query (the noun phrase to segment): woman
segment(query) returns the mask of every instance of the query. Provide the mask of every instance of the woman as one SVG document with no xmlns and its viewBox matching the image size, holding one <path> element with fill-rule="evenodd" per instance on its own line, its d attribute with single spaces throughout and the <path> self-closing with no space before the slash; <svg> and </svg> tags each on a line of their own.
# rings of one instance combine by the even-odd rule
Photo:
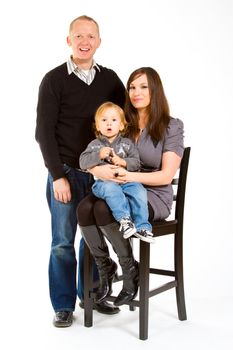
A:
<svg viewBox="0 0 233 350">
<path fill-rule="evenodd" d="M 141 183 L 147 188 L 149 220 L 163 220 L 169 216 L 172 204 L 173 196 L 171 182 L 180 165 L 184 149 L 183 142 L 183 124 L 181 120 L 170 117 L 168 104 L 159 75 L 155 70 L 149 67 L 136 69 L 130 76 L 127 83 L 127 92 L 125 110 L 130 124 L 128 136 L 136 143 L 139 152 L 142 168 L 140 172 L 130 172 L 124 169 L 109 164 L 89 169 L 92 174 L 103 180 L 110 180 L 120 183 L 135 181 Z M 123 272 L 123 288 L 114 302 L 115 306 L 119 306 L 135 298 L 138 288 L 138 264 L 134 259 L 129 239 L 125 240 L 119 231 L 119 224 L 115 222 L 105 202 L 96 198 L 91 194 L 82 201 L 78 208 L 78 216 L 81 232 L 96 262 L 100 278 L 100 284 L 96 294 L 96 302 L 102 301 L 107 296 L 112 293 L 112 283 L 116 270 L 116 263 L 110 259 L 105 237 L 108 239 L 117 255 Z M 147 232 L 134 234 L 145 241 Z"/>
</svg>

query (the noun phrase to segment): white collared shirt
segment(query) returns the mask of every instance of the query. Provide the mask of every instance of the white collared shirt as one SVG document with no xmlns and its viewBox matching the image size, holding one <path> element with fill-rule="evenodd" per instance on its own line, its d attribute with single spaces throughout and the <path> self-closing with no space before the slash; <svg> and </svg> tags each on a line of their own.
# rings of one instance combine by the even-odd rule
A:
<svg viewBox="0 0 233 350">
<path fill-rule="evenodd" d="M 100 69 L 98 65 L 97 65 L 95 61 L 93 61 L 92 67 L 88 70 L 83 70 L 78 67 L 73 61 L 71 57 L 68 58 L 67 65 L 68 73 L 69 75 L 73 73 L 79 78 L 83 81 L 88 85 L 90 85 L 94 79 L 96 72 L 96 68 L 99 72 L 100 70 Z"/>
</svg>

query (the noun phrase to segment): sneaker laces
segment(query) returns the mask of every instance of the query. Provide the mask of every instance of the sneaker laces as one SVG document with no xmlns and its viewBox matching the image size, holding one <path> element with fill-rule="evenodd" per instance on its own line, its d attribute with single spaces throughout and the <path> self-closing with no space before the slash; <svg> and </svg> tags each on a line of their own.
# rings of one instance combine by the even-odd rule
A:
<svg viewBox="0 0 233 350">
<path fill-rule="evenodd" d="M 124 230 L 124 231 L 130 227 L 131 225 L 132 227 L 132 223 L 130 219 L 128 218 L 123 218 L 122 220 L 121 218 L 120 225 L 120 231 Z"/>
<path fill-rule="evenodd" d="M 142 230 L 138 232 L 140 233 L 139 234 L 145 237 L 149 237 L 153 238 L 155 236 L 152 234 L 153 233 L 148 230 Z"/>
</svg>

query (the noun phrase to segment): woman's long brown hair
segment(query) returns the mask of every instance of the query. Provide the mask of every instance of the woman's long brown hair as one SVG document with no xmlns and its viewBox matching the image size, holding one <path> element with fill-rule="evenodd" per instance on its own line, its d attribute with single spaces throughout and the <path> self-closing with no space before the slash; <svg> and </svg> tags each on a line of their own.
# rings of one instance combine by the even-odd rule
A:
<svg viewBox="0 0 233 350">
<path fill-rule="evenodd" d="M 127 85 L 127 89 L 125 107 L 125 111 L 127 119 L 129 123 L 128 136 L 133 139 L 138 135 L 139 130 L 138 117 L 138 113 L 136 108 L 134 108 L 130 101 L 129 96 L 129 89 L 132 82 L 139 77 L 144 74 L 147 76 L 149 92 L 150 92 L 150 103 L 147 108 L 148 118 L 147 130 L 153 141 L 160 141 L 163 137 L 170 120 L 170 115 L 169 106 L 166 98 L 161 80 L 158 73 L 152 68 L 148 67 L 142 67 L 132 72 L 128 80 Z"/>
</svg>

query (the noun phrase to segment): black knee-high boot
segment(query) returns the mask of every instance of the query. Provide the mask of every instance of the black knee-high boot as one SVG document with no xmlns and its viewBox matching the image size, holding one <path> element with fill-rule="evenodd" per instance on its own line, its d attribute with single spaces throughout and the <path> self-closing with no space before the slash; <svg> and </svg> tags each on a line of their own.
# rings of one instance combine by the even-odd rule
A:
<svg viewBox="0 0 233 350">
<path fill-rule="evenodd" d="M 117 306 L 123 305 L 123 304 L 132 300 L 135 298 L 138 290 L 138 277 L 139 279 L 138 265 L 133 256 L 132 248 L 129 240 L 124 239 L 122 235 L 119 231 L 119 226 L 115 221 L 114 223 L 104 226 L 99 227 L 103 233 L 112 245 L 114 250 L 118 256 L 119 262 L 122 268 L 123 276 L 123 288 L 117 297 L 114 303 Z"/>
<path fill-rule="evenodd" d="M 104 239 L 103 235 L 99 232 L 97 227 L 94 225 L 89 226 L 80 226 L 80 231 L 94 258 L 98 269 L 99 275 L 99 286 L 96 292 L 95 298 L 95 302 L 99 302 L 103 300 L 107 296 L 111 295 L 112 291 L 112 285 L 113 279 L 117 277 L 117 265 L 109 256 L 109 252 L 108 247 Z"/>
</svg>

